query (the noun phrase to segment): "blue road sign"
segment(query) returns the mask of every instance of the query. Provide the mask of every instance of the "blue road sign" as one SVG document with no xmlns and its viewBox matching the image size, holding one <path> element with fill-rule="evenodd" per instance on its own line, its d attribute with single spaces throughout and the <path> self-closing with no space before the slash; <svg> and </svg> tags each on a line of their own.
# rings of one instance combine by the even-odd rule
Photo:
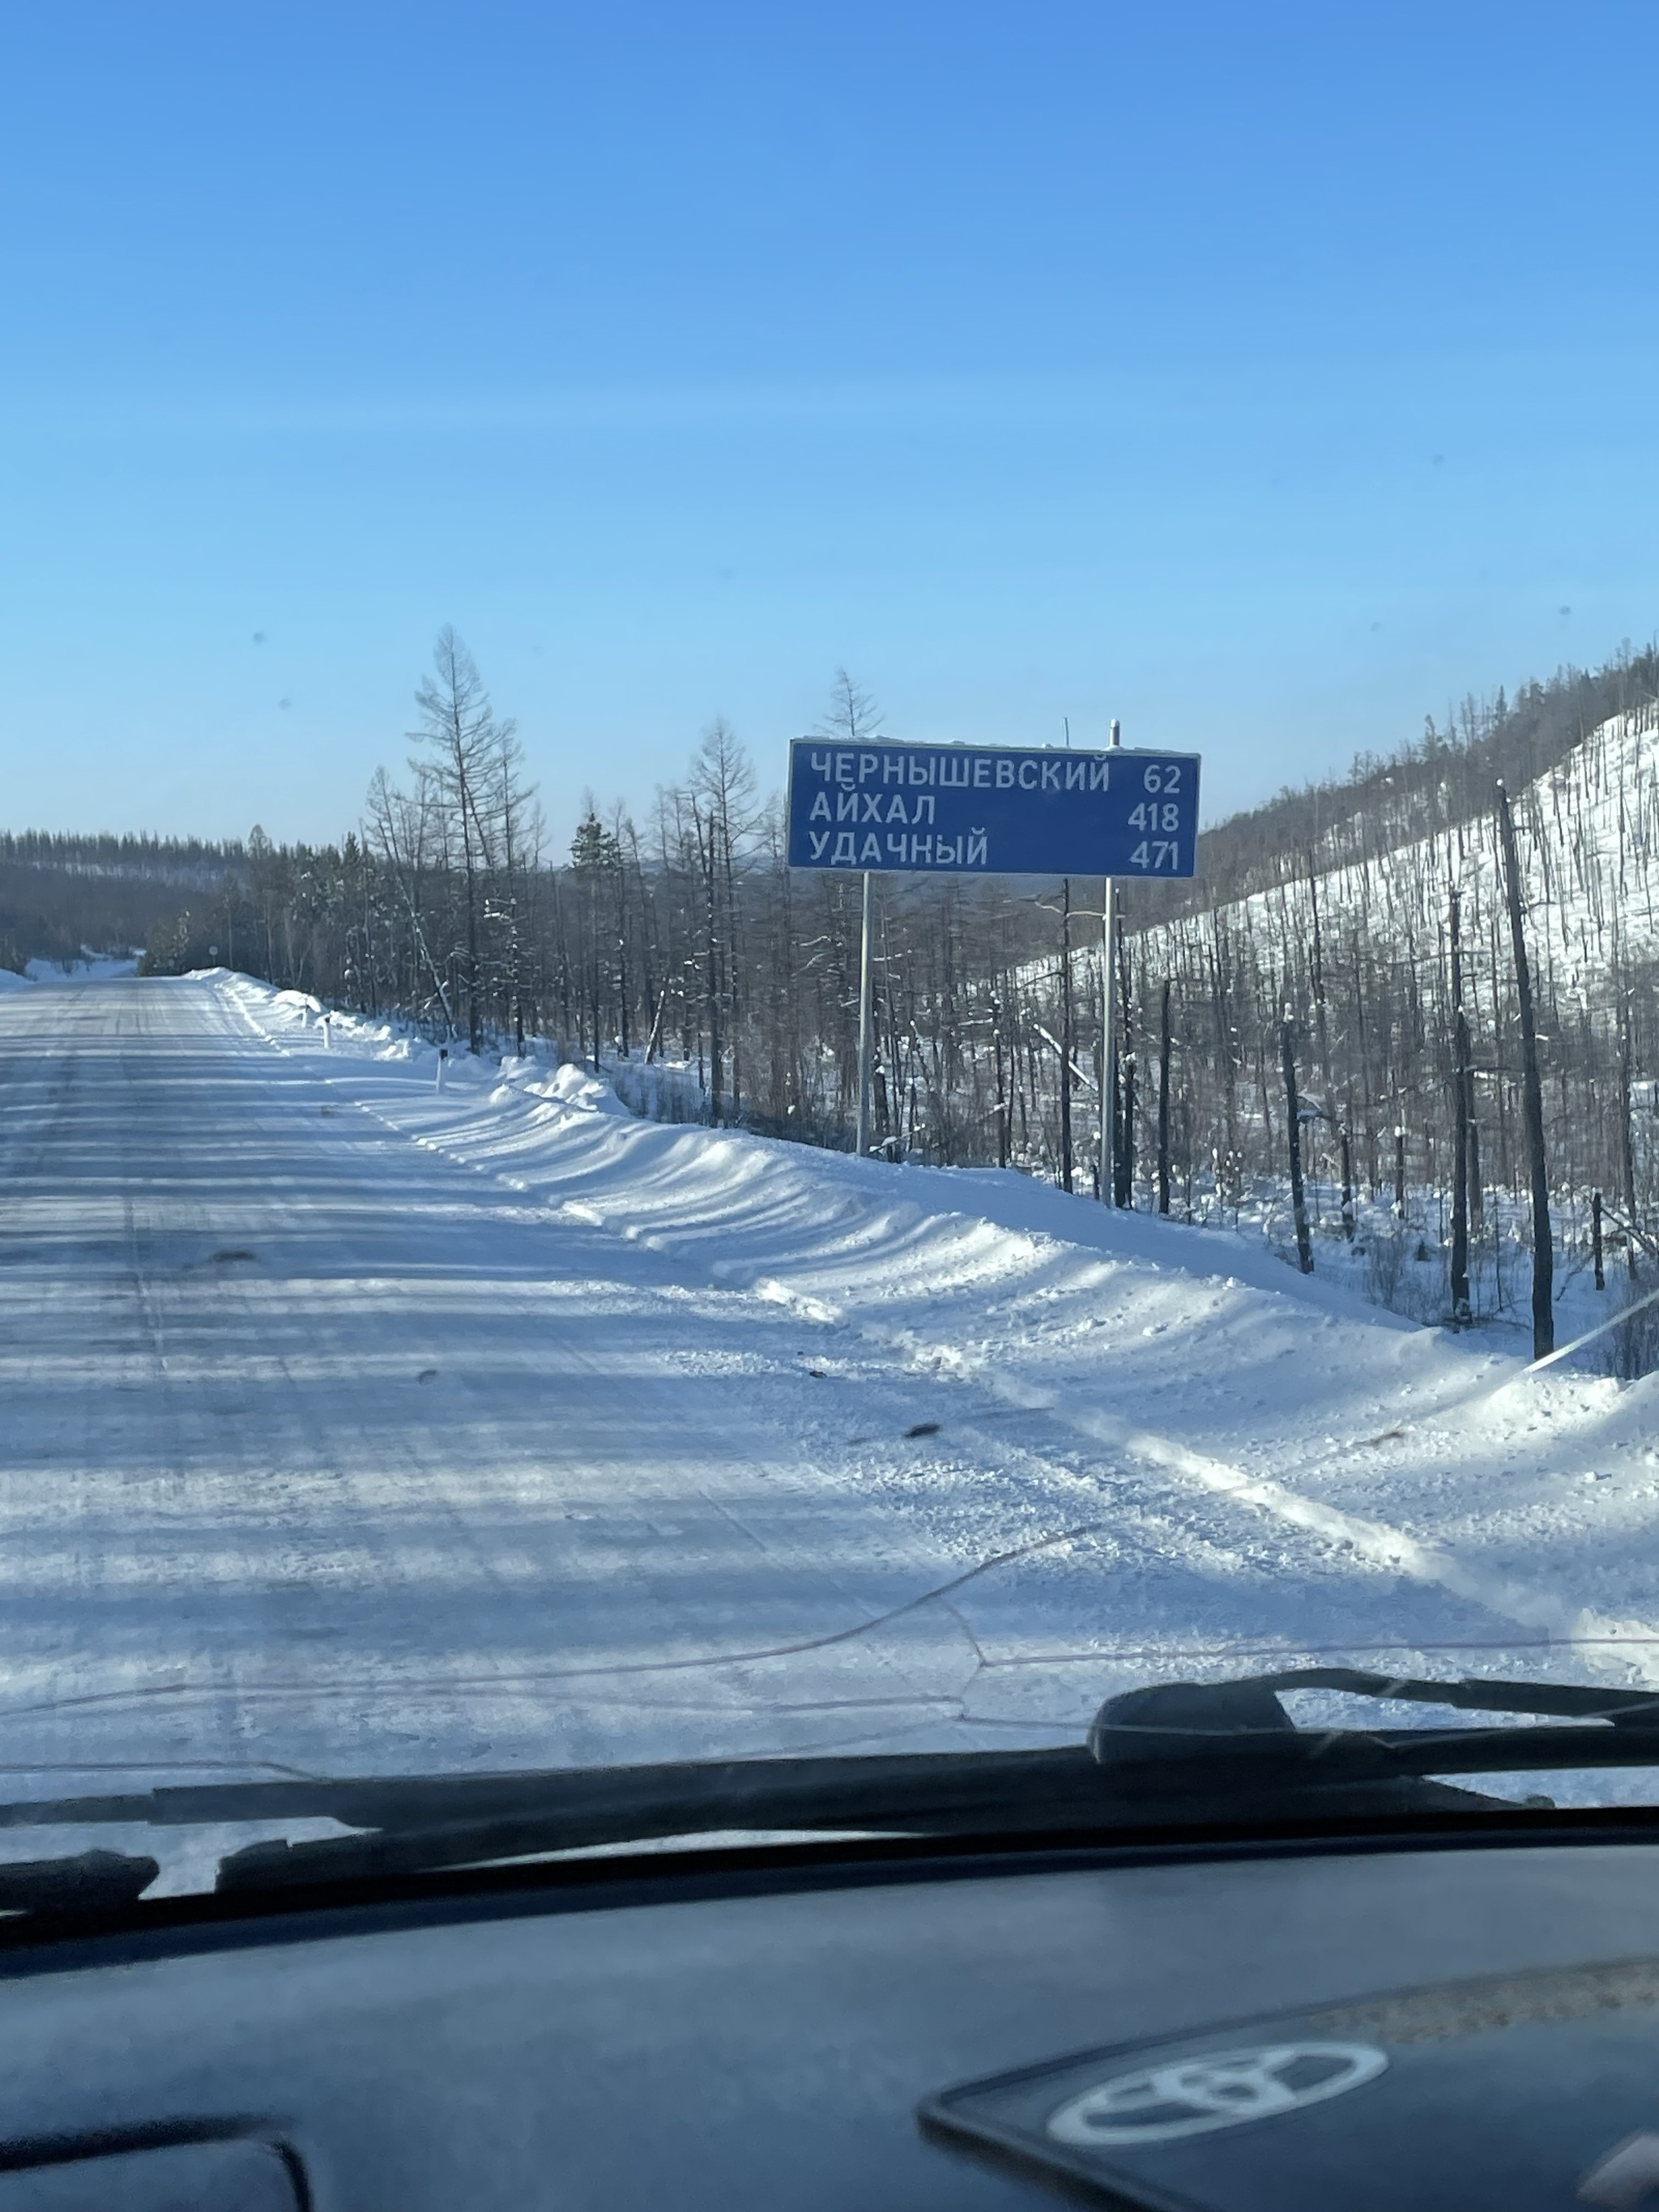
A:
<svg viewBox="0 0 1659 2212">
<path fill-rule="evenodd" d="M 788 805 L 788 861 L 794 867 L 895 872 L 1191 877 L 1195 872 L 1200 757 L 1116 748 L 1092 752 L 878 743 L 855 745 L 809 738 L 792 744 Z"/>
</svg>

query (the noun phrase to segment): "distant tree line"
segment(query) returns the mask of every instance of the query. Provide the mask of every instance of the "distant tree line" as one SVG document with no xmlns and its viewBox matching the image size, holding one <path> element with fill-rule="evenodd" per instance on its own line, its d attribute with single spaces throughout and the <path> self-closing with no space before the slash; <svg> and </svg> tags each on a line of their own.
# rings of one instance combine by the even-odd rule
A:
<svg viewBox="0 0 1659 2212">
<path fill-rule="evenodd" d="M 240 842 L 215 845 L 200 840 L 0 832 L 0 965 L 20 970 L 29 959 L 71 962 L 88 946 L 96 951 L 141 948 L 155 929 L 167 930 L 177 918 L 182 894 L 201 896 L 242 865 Z"/>
</svg>

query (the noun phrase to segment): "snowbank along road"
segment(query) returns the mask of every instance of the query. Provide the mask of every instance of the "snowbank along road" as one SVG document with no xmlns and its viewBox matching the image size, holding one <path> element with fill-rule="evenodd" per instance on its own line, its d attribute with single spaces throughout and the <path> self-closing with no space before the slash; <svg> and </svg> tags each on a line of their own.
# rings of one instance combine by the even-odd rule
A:
<svg viewBox="0 0 1659 2212">
<path fill-rule="evenodd" d="M 0 1000 L 0 1690 L 7 1766 L 56 1790 L 65 1769 L 389 1771 L 1059 1739 L 1114 1687 L 1364 1649 L 1383 1665 L 1552 1667 L 1566 1637 L 1613 1674 L 1648 1678 L 1659 1607 L 1652 1389 L 1568 1371 L 1518 1382 L 1519 1360 L 1401 1325 L 1225 1237 L 1121 1216 L 1006 1175 L 893 1169 L 723 1133 L 636 1122 L 579 1070 L 463 1062 L 439 1095 L 428 1048 L 337 1017 L 327 1041 L 308 1001 L 221 975 L 27 988 Z"/>
</svg>

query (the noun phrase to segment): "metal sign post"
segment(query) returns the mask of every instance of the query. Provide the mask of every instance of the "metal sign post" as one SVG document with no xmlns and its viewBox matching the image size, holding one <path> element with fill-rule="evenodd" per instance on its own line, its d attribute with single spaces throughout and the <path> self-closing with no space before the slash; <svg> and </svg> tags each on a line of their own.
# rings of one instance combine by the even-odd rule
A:
<svg viewBox="0 0 1659 2212">
<path fill-rule="evenodd" d="M 1109 875 L 1103 879 L 1102 942 L 1102 965 L 1103 991 L 1099 1095 L 1100 1107 L 1098 1196 L 1103 1205 L 1113 1203 L 1115 1134 L 1115 1101 L 1113 1076 L 1114 1031 L 1113 1006 L 1115 975 L 1115 883 Z"/>
<path fill-rule="evenodd" d="M 1113 1080 L 1115 967 L 1115 881 L 1109 873 L 1103 880 L 1102 934 L 1102 1041 L 1098 1085 L 1100 1122 L 1099 1142 L 1098 1196 L 1100 1202 L 1109 1206 L 1114 1201 L 1115 1103 Z M 1114 717 L 1110 727 L 1110 747 L 1121 750 L 1121 723 Z"/>
<path fill-rule="evenodd" d="M 866 1158 L 871 1149 L 872 988 L 872 879 L 870 872 L 863 872 L 860 983 L 860 1018 L 858 1057 L 858 1101 L 855 1148 L 860 1158 Z"/>
</svg>

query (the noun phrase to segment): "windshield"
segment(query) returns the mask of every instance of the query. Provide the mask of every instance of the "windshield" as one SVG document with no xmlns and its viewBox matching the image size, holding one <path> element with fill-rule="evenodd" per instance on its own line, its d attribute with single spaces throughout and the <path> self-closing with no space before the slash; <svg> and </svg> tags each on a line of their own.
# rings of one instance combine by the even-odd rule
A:
<svg viewBox="0 0 1659 2212">
<path fill-rule="evenodd" d="M 1578 40 L 1517 17 L 1122 15 L 561 13 L 349 5 L 259 27 L 198 9 L 40 11 L 8 25 L 4 585 L 8 669 L 0 893 L 0 1801 L 127 1805 L 57 1839 L 0 1823 L 0 1863 L 141 1842 L 151 1790 L 1085 1750 L 1103 1705 L 1146 1687 L 1346 1667 L 1383 1679 L 1659 1689 L 1659 652 L 1644 496 L 1653 466 L 1646 154 L 1598 95 L 1655 57 L 1652 24 L 1621 15 Z M 838 1765 L 754 1805 L 663 1782 L 675 1811 L 562 1809 L 561 1837 L 903 1823 Z M 374 1825 L 356 1799 L 237 1796 L 168 1858 L 162 1887 L 206 1881 L 228 1851 Z M 1618 1803 L 1659 1795 L 1641 1757 L 1600 1768 L 1567 1745 L 1563 1773 L 1435 1766 L 1445 1791 Z M 1513 1705 L 1389 1709 L 1322 1680 L 1284 1689 L 1282 1712 L 1314 1729 L 1529 1725 Z M 1063 1762 L 981 1770 L 1013 1815 L 1081 1784 Z M 1219 1817 L 1237 1795 L 1221 1753 L 1208 1790 L 1181 1766 L 1182 1804 Z"/>
</svg>

